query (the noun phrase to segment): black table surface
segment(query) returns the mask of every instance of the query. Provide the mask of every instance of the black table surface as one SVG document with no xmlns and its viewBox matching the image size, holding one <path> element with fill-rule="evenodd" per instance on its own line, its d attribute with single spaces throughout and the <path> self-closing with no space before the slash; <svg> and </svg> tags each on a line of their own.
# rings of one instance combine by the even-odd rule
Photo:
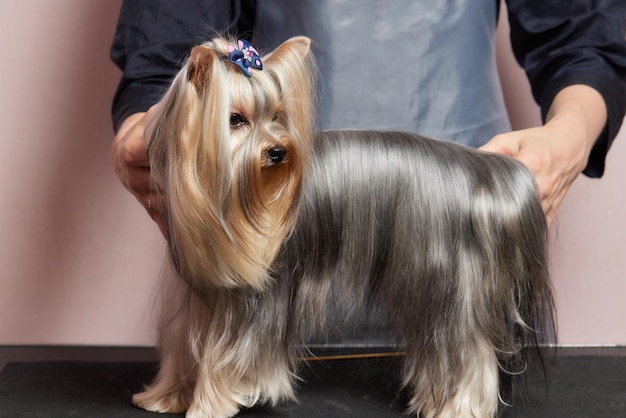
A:
<svg viewBox="0 0 626 418">
<path fill-rule="evenodd" d="M 183 416 L 179 414 L 154 414 L 134 408 L 131 403 L 131 396 L 153 377 L 157 369 L 157 355 L 153 347 L 88 347 L 0 346 L 0 417 L 150 417 Z M 403 417 L 407 398 L 406 393 L 400 391 L 397 378 L 398 358 L 392 357 L 356 358 L 336 359 L 310 362 L 303 370 L 304 380 L 299 389 L 299 402 L 283 404 L 275 408 L 260 407 L 242 411 L 239 416 L 245 417 Z M 501 409 L 501 417 L 565 418 L 626 417 L 626 348 L 559 348 L 550 368 L 548 389 L 538 380 L 530 379 L 530 389 L 525 399 L 514 398 L 514 406 Z"/>
</svg>

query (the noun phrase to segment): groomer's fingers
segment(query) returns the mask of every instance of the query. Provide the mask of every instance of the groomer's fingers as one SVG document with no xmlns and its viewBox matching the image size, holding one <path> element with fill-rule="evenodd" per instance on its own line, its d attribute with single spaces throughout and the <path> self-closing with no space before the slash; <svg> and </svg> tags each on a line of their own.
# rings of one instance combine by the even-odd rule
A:
<svg viewBox="0 0 626 418">
<path fill-rule="evenodd" d="M 146 143 L 144 137 L 146 128 L 150 115 L 154 115 L 152 107 L 147 113 L 143 112 L 131 115 L 124 121 L 113 142 L 111 156 L 113 168 L 122 183 L 136 198 L 146 210 L 150 216 L 158 225 L 162 232 L 166 237 L 165 205 L 162 193 L 155 189 L 152 181 Z"/>
<path fill-rule="evenodd" d="M 525 165 L 534 176 L 543 208 L 548 224 L 553 221 L 560 206 L 573 182 L 584 168 L 584 158 L 572 158 L 573 151 L 568 150 L 573 141 L 566 135 L 558 129 L 549 125 L 527 129 L 498 135 L 481 148 L 482 150 L 507 155 L 518 160 Z"/>
</svg>

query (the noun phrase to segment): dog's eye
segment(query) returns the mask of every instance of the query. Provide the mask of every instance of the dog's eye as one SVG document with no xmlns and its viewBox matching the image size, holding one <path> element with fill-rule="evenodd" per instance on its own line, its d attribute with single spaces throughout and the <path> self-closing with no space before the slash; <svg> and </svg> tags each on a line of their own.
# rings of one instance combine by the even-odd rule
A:
<svg viewBox="0 0 626 418">
<path fill-rule="evenodd" d="M 275 113 L 272 118 L 272 120 L 271 118 L 272 122 L 277 122 L 279 118 L 279 114 L 277 113 Z"/>
<path fill-rule="evenodd" d="M 236 113 L 232 113 L 230 117 L 230 127 L 232 128 L 236 128 L 240 127 L 245 124 L 245 120 L 242 115 Z"/>
</svg>

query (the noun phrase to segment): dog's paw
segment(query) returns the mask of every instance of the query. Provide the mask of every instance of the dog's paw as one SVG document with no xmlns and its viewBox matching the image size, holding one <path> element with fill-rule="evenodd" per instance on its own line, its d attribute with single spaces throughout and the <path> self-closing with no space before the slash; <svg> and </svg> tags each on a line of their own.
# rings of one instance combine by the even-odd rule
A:
<svg viewBox="0 0 626 418">
<path fill-rule="evenodd" d="M 135 406 L 149 411 L 163 413 L 181 413 L 186 411 L 190 405 L 186 395 L 179 393 L 173 393 L 161 394 L 151 390 L 146 390 L 146 391 L 133 395 L 132 401 Z"/>
<path fill-rule="evenodd" d="M 229 418 L 233 417 L 239 413 L 239 406 L 235 404 L 228 405 L 221 403 L 218 405 L 213 405 L 209 408 L 203 407 L 199 404 L 193 402 L 185 414 L 185 418 Z"/>
<path fill-rule="evenodd" d="M 220 397 L 220 395 L 207 397 L 203 396 L 198 396 L 197 392 L 190 404 L 185 416 L 187 418 L 231 418 L 238 414 L 240 410 L 240 405 L 232 394 L 223 393 Z"/>
</svg>

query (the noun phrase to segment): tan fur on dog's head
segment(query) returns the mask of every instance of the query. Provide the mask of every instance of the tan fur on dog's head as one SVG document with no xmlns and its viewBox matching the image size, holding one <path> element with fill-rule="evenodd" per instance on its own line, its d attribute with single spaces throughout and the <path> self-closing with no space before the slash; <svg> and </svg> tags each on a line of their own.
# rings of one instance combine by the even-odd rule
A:
<svg viewBox="0 0 626 418">
<path fill-rule="evenodd" d="M 306 168 L 312 133 L 315 66 L 309 51 L 310 39 L 297 36 L 287 41 L 268 55 L 262 56 L 263 70 L 252 70 L 252 76 L 248 77 L 228 59 L 228 40 L 218 38 L 193 48 L 189 58 L 160 104 L 154 123 L 147 135 L 150 162 L 155 183 L 164 192 L 168 209 L 170 245 L 178 270 L 190 286 L 200 294 L 209 287 L 252 287 L 260 289 L 267 283 L 269 270 L 279 248 L 293 226 L 303 172 Z"/>
</svg>

